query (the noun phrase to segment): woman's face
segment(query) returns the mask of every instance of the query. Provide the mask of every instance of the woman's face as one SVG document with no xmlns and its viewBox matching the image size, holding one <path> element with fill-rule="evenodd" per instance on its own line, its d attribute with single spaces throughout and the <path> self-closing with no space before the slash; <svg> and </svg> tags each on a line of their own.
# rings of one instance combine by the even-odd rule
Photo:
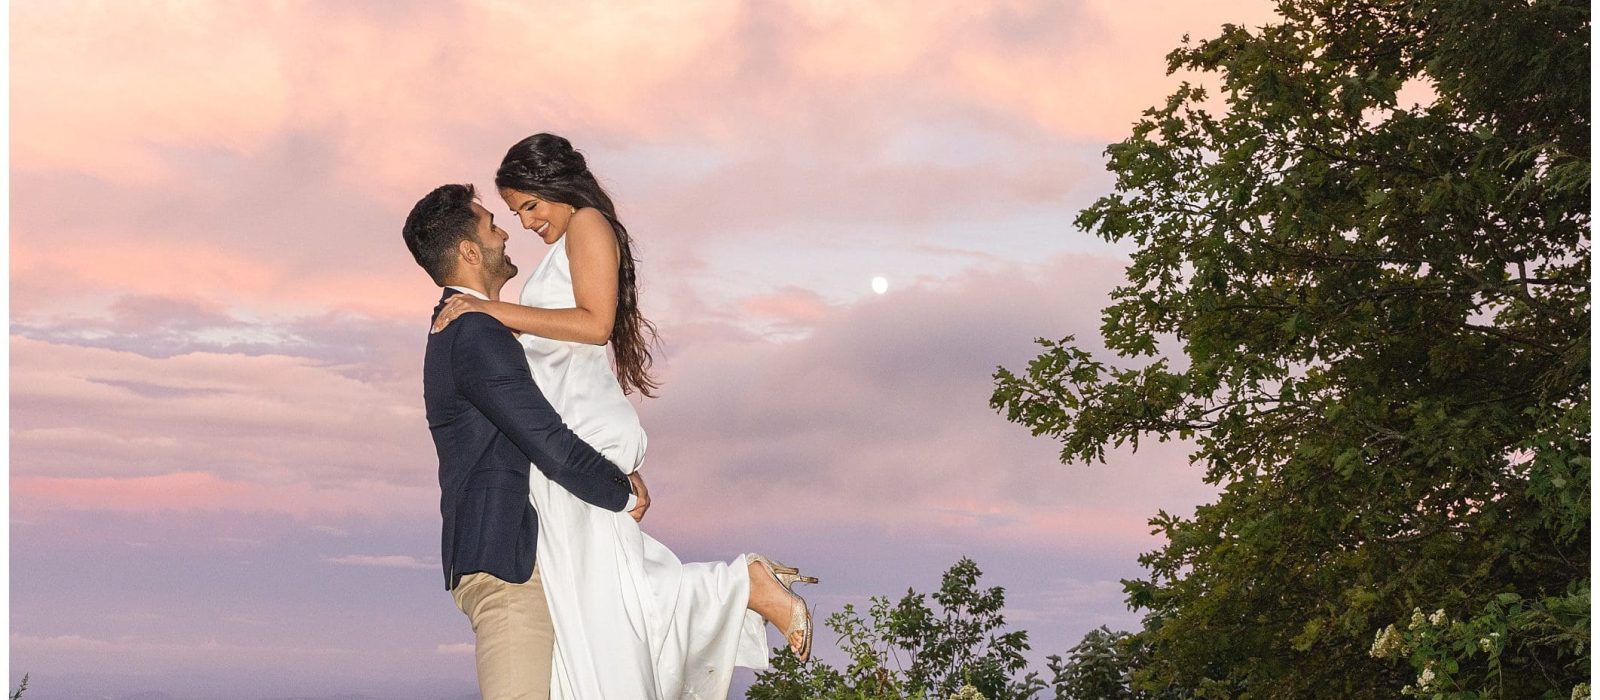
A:
<svg viewBox="0 0 1600 700">
<path fill-rule="evenodd" d="M 522 227 L 535 233 L 547 244 L 553 244 L 564 235 L 575 209 L 567 204 L 545 200 L 541 197 L 516 190 L 501 188 L 499 193 L 511 211 L 519 217 Z"/>
</svg>

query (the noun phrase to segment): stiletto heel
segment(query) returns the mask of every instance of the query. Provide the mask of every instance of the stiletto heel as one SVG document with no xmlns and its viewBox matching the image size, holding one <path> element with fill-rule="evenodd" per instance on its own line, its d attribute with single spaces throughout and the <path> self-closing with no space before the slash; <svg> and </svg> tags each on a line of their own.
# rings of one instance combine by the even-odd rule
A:
<svg viewBox="0 0 1600 700">
<path fill-rule="evenodd" d="M 796 582 L 817 583 L 818 578 L 800 575 L 798 569 L 780 564 L 764 556 L 757 554 L 748 554 L 747 558 L 762 565 L 766 570 L 792 598 L 789 629 L 783 631 L 785 638 L 801 663 L 808 661 L 812 643 L 812 615 L 803 597 L 793 592 L 791 585 Z M 792 636 L 797 630 L 803 633 L 800 649 L 794 649 Z"/>
<path fill-rule="evenodd" d="M 747 557 L 752 560 L 761 562 L 784 587 L 792 593 L 792 584 L 800 583 L 816 584 L 820 582 L 818 578 L 810 576 L 800 575 L 798 568 L 785 565 L 760 554 L 751 554 Z"/>
</svg>

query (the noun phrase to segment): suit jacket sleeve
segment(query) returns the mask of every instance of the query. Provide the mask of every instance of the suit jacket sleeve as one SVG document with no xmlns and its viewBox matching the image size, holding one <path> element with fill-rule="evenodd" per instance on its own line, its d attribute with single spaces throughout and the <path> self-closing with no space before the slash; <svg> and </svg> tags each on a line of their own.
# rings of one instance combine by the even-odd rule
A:
<svg viewBox="0 0 1600 700">
<path fill-rule="evenodd" d="M 631 487 L 625 474 L 570 430 L 533 380 L 520 345 L 503 325 L 484 313 L 466 313 L 453 322 L 461 326 L 453 343 L 452 366 L 458 390 L 513 442 L 542 473 L 580 499 L 607 510 L 620 511 L 630 499 Z"/>
</svg>

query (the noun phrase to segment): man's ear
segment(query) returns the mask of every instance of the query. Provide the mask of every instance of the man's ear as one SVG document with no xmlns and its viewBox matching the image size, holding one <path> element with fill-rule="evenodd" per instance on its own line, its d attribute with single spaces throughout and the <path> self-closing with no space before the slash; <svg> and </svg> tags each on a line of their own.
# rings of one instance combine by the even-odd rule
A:
<svg viewBox="0 0 1600 700">
<path fill-rule="evenodd" d="M 458 244 L 458 253 L 462 261 L 472 265 L 476 265 L 481 264 L 482 260 L 481 248 L 476 242 L 468 239 L 462 239 Z"/>
</svg>

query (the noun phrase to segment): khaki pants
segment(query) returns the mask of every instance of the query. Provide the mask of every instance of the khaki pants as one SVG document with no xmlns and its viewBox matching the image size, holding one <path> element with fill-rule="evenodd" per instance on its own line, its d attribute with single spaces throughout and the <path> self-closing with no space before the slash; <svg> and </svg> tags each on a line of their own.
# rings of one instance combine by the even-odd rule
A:
<svg viewBox="0 0 1600 700">
<path fill-rule="evenodd" d="M 483 700 L 547 700 L 550 695 L 554 634 L 552 622 L 537 566 L 530 580 L 521 584 L 512 584 L 481 571 L 464 575 L 452 593 L 458 607 L 469 618 L 475 637 L 476 667 Z"/>
</svg>

